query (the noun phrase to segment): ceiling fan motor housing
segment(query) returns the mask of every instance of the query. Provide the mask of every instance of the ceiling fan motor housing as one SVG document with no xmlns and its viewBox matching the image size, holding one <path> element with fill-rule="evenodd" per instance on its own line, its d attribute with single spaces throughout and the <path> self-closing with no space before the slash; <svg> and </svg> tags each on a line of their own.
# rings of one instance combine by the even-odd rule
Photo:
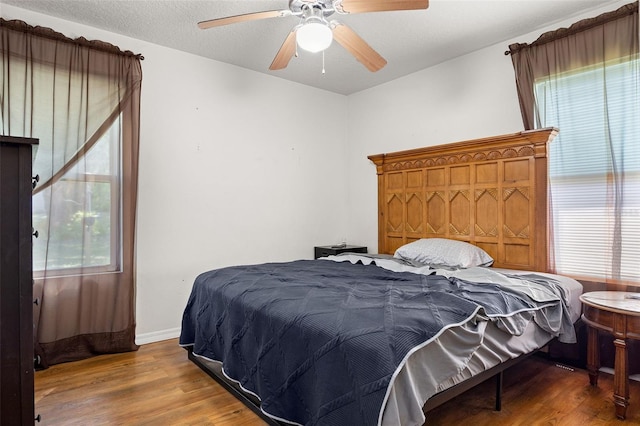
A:
<svg viewBox="0 0 640 426">
<path fill-rule="evenodd" d="M 289 8 L 294 15 L 306 17 L 309 15 L 327 18 L 336 12 L 332 0 L 289 0 Z"/>
</svg>

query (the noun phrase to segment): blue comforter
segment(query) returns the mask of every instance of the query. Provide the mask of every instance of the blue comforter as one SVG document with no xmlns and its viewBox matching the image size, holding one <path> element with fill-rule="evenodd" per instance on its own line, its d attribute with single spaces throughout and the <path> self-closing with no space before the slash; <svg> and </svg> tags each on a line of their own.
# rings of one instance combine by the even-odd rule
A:
<svg viewBox="0 0 640 426">
<path fill-rule="evenodd" d="M 435 337 L 445 328 L 464 323 L 481 313 L 494 317 L 538 309 L 540 305 L 523 294 L 505 291 L 494 284 L 479 284 L 441 276 L 392 272 L 376 266 L 319 260 L 301 260 L 292 262 L 230 267 L 206 272 L 197 277 L 183 316 L 180 345 L 193 347 L 194 354 L 222 362 L 225 374 L 240 383 L 243 388 L 259 396 L 262 410 L 273 418 L 306 425 L 376 425 L 393 374 L 411 350 Z"/>
</svg>

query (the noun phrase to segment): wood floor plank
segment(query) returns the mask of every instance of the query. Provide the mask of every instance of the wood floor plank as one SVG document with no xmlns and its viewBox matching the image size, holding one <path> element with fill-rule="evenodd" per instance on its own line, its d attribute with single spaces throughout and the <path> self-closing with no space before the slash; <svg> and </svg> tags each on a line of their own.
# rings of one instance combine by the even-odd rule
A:
<svg viewBox="0 0 640 426">
<path fill-rule="evenodd" d="M 187 359 L 187 354 L 174 339 L 142 346 L 139 351 L 121 354 L 105 355 L 71 363 L 56 365 L 35 374 L 35 392 L 36 410 L 42 417 L 41 425 L 204 425 L 227 426 L 261 426 L 266 423 Z M 571 370 L 557 367 L 555 363 L 545 358 L 535 356 L 505 371 L 503 389 L 503 408 L 501 412 L 493 411 L 495 381 L 491 380 L 427 413 L 427 425 L 472 424 L 476 426 L 550 425 L 575 426 L 640 424 L 640 383 L 631 381 L 630 402 L 625 423 L 616 419 L 612 401 L 613 377 L 601 373 L 598 387 L 590 387 L 587 372 L 580 369 Z"/>
</svg>

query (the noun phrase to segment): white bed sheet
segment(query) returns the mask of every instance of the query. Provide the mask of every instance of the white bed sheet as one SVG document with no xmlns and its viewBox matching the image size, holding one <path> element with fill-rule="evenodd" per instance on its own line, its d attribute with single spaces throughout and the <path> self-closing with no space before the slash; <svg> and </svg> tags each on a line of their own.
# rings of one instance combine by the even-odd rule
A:
<svg viewBox="0 0 640 426">
<path fill-rule="evenodd" d="M 512 270 L 497 268 L 488 268 L 497 272 L 503 272 L 516 275 L 533 274 L 544 276 L 558 281 L 563 289 L 567 292 L 567 297 L 569 304 L 571 320 L 575 323 L 580 318 L 581 314 L 582 305 L 579 298 L 583 291 L 583 286 L 577 280 L 564 276 L 555 274 L 547 273 L 516 270 Z"/>
</svg>

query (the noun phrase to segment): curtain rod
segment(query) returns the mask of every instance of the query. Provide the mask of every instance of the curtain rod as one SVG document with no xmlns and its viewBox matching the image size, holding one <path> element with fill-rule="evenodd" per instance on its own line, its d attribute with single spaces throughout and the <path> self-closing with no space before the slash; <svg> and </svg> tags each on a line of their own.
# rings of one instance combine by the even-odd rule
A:
<svg viewBox="0 0 640 426">
<path fill-rule="evenodd" d="M 19 20 L 6 20 L 0 17 L 0 27 L 5 27 L 9 29 L 57 41 L 61 41 L 96 50 L 108 53 L 116 54 L 129 57 L 134 57 L 140 60 L 144 60 L 143 54 L 136 54 L 128 50 L 124 51 L 118 47 L 110 43 L 98 40 L 89 40 L 84 37 L 80 37 L 73 39 L 65 35 L 50 28 L 30 25 L 23 21 Z"/>
<path fill-rule="evenodd" d="M 509 55 L 525 48 L 543 44 L 584 31 L 620 18 L 627 15 L 631 15 L 638 12 L 638 1 L 620 7 L 616 10 L 604 13 L 596 17 L 583 19 L 573 24 L 568 28 L 561 28 L 557 30 L 546 32 L 539 36 L 535 41 L 530 44 L 526 43 L 516 43 L 509 45 L 509 49 L 503 53 Z"/>
</svg>

